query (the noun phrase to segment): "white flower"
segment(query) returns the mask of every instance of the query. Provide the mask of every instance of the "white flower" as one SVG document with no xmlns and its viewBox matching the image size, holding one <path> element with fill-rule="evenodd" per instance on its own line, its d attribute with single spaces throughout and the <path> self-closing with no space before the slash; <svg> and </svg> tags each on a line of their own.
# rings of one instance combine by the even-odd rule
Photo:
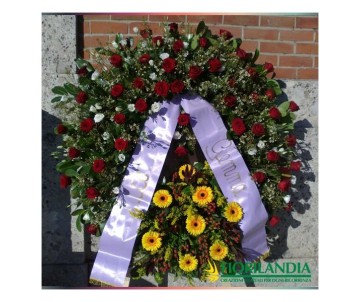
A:
<svg viewBox="0 0 360 302">
<path fill-rule="evenodd" d="M 135 110 L 135 105 L 134 104 L 130 104 L 128 105 L 128 109 L 130 112 L 134 112 Z"/>
<path fill-rule="evenodd" d="M 84 217 L 83 215 L 83 220 L 85 221 L 89 221 L 90 219 L 90 217 L 88 213 L 85 213 Z"/>
<path fill-rule="evenodd" d="M 278 152 L 278 148 L 277 147 L 273 147 L 272 149 L 273 151 Z"/>
<path fill-rule="evenodd" d="M 185 56 L 183 57 L 187 57 L 189 53 L 187 50 L 186 53 L 185 51 L 183 55 Z"/>
<path fill-rule="evenodd" d="M 133 27 L 133 31 L 136 35 L 139 31 L 138 27 Z"/>
<path fill-rule="evenodd" d="M 122 46 L 126 46 L 127 44 L 127 40 L 126 39 L 122 39 L 120 42 L 120 43 Z"/>
<path fill-rule="evenodd" d="M 248 154 L 252 156 L 255 155 L 256 155 L 257 151 L 255 147 L 251 147 L 253 148 L 248 149 Z"/>
<path fill-rule="evenodd" d="M 180 132 L 178 131 L 177 130 L 174 134 L 174 138 L 175 140 L 179 140 L 181 137 L 182 136 Z"/>
<path fill-rule="evenodd" d="M 153 60 L 149 60 L 149 62 L 148 62 L 150 66 L 153 66 L 154 65 L 154 61 Z"/>
<path fill-rule="evenodd" d="M 61 101 L 66 101 L 68 98 L 68 96 L 64 95 L 61 97 Z"/>
<path fill-rule="evenodd" d="M 100 75 L 98 71 L 94 71 L 91 76 L 91 78 L 93 81 L 97 79 L 99 76 Z"/>
<path fill-rule="evenodd" d="M 119 188 L 120 187 L 114 187 L 112 191 L 113 194 L 118 195 L 120 191 Z"/>
<path fill-rule="evenodd" d="M 120 107 L 116 107 L 115 110 L 115 111 L 120 112 L 121 110 L 121 108 Z"/>
<path fill-rule="evenodd" d="M 99 110 L 103 108 L 102 107 L 101 105 L 97 103 L 96 105 L 95 103 L 95 108 Z"/>
<path fill-rule="evenodd" d="M 284 196 L 283 198 L 286 204 L 287 203 L 288 204 L 290 202 L 291 196 L 289 195 Z"/>
<path fill-rule="evenodd" d="M 124 162 L 126 157 L 125 156 L 125 155 L 121 153 L 121 154 L 118 155 L 118 158 L 120 162 Z"/>
<path fill-rule="evenodd" d="M 159 111 L 161 107 L 161 106 L 160 102 L 156 102 L 152 104 L 151 107 L 152 112 L 156 113 L 159 112 Z"/>
<path fill-rule="evenodd" d="M 98 123 L 102 121 L 104 117 L 104 114 L 100 113 L 99 113 L 95 115 L 94 118 L 95 123 Z"/>
<path fill-rule="evenodd" d="M 104 140 L 108 140 L 110 138 L 110 134 L 108 132 L 104 132 L 102 136 L 102 137 Z"/>
<path fill-rule="evenodd" d="M 295 185 L 297 180 L 296 176 L 292 175 L 291 178 L 291 184 Z"/>
<path fill-rule="evenodd" d="M 141 47 L 144 48 L 147 46 L 146 40 L 145 42 L 144 40 L 141 44 Z"/>
<path fill-rule="evenodd" d="M 167 53 L 162 53 L 162 55 L 161 53 L 159 57 L 163 60 L 167 58 L 169 58 L 169 54 Z"/>
<path fill-rule="evenodd" d="M 149 77 L 150 79 L 155 80 L 156 80 L 157 77 L 155 73 L 151 73 Z"/>
<path fill-rule="evenodd" d="M 114 48 L 118 48 L 118 44 L 114 41 L 113 40 L 112 45 Z"/>
<path fill-rule="evenodd" d="M 188 47 L 189 43 L 187 42 L 183 42 L 184 48 L 186 49 Z"/>
<path fill-rule="evenodd" d="M 127 57 L 123 59 L 125 60 L 124 61 L 129 64 L 130 63 L 130 59 L 131 58 Z"/>
<path fill-rule="evenodd" d="M 98 110 L 94 107 L 96 106 L 91 105 L 89 110 L 91 111 L 89 112 L 94 112 L 94 113 Z"/>
<path fill-rule="evenodd" d="M 265 143 L 264 142 L 260 140 L 257 145 L 260 149 L 263 149 L 265 147 Z"/>
<path fill-rule="evenodd" d="M 285 151 L 284 148 L 280 148 L 278 151 L 278 152 L 283 153 Z"/>
<path fill-rule="evenodd" d="M 67 135 L 63 135 L 62 139 L 63 137 L 63 141 L 67 141 L 69 138 L 69 136 Z"/>
<path fill-rule="evenodd" d="M 193 36 L 193 34 L 188 34 L 187 37 L 189 41 Z"/>
</svg>

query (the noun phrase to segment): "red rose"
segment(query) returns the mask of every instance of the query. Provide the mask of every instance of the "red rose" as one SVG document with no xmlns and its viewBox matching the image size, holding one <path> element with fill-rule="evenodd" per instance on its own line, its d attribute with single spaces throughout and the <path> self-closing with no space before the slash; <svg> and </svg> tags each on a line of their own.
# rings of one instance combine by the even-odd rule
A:
<svg viewBox="0 0 360 302">
<path fill-rule="evenodd" d="M 92 199 L 96 198 L 98 195 L 98 190 L 97 192 L 96 188 L 92 187 L 88 188 L 87 187 L 86 192 L 87 198 Z"/>
<path fill-rule="evenodd" d="M 155 36 L 157 37 L 154 37 L 153 36 L 152 41 L 154 45 L 159 46 L 163 45 L 163 38 L 160 36 Z"/>
<path fill-rule="evenodd" d="M 175 53 L 177 53 L 181 51 L 184 47 L 183 41 L 181 40 L 176 40 L 173 45 L 173 49 Z"/>
<path fill-rule="evenodd" d="M 189 114 L 185 113 L 183 113 L 179 115 L 178 120 L 178 124 L 181 126 L 187 126 L 189 124 L 190 118 Z"/>
<path fill-rule="evenodd" d="M 217 58 L 213 58 L 208 61 L 209 67 L 209 71 L 213 73 L 219 71 L 219 70 L 222 66 L 222 65 L 221 61 Z"/>
<path fill-rule="evenodd" d="M 255 78 L 257 76 L 257 72 L 255 68 L 251 67 L 250 66 L 247 70 L 247 71 L 250 76 L 250 77 Z"/>
<path fill-rule="evenodd" d="M 265 62 L 263 65 L 264 70 L 268 71 L 266 72 L 269 73 L 274 71 L 274 69 L 273 64 L 269 63 L 270 62 Z"/>
<path fill-rule="evenodd" d="M 152 35 L 152 30 L 150 29 L 142 29 L 141 31 L 140 29 L 140 35 L 143 36 L 141 37 L 145 39 Z"/>
<path fill-rule="evenodd" d="M 172 58 L 167 58 L 163 60 L 162 66 L 165 71 L 165 72 L 170 73 L 175 70 L 176 64 L 176 60 Z"/>
<path fill-rule="evenodd" d="M 133 87 L 139 89 L 145 88 L 144 87 L 144 82 L 142 78 L 138 77 L 134 79 L 133 83 Z"/>
<path fill-rule="evenodd" d="M 293 171 L 300 171 L 302 165 L 300 161 L 292 161 L 290 164 L 290 169 Z"/>
<path fill-rule="evenodd" d="M 274 215 L 274 216 L 271 217 L 268 222 L 269 226 L 274 227 L 281 221 L 280 217 Z"/>
<path fill-rule="evenodd" d="M 117 54 L 113 54 L 109 59 L 110 64 L 114 66 L 115 67 L 121 67 L 123 60 L 121 56 Z"/>
<path fill-rule="evenodd" d="M 254 102 L 257 103 L 259 98 L 259 97 L 258 93 L 254 92 L 252 94 L 251 92 L 251 97 Z"/>
<path fill-rule="evenodd" d="M 290 101 L 289 107 L 290 111 L 294 112 L 299 110 L 299 106 L 293 101 Z"/>
<path fill-rule="evenodd" d="M 231 125 L 233 130 L 235 133 L 236 134 L 240 136 L 241 135 L 245 132 L 246 128 L 244 121 L 240 118 L 234 118 Z"/>
<path fill-rule="evenodd" d="M 275 97 L 275 92 L 271 89 L 267 89 L 265 93 L 266 96 L 269 100 L 273 100 Z"/>
<path fill-rule="evenodd" d="M 247 52 L 244 50 L 240 48 L 238 48 L 236 52 L 236 54 L 240 59 L 245 60 L 247 57 Z"/>
<path fill-rule="evenodd" d="M 265 134 L 265 129 L 263 125 L 264 124 L 259 123 L 255 123 L 252 127 L 251 129 L 252 133 L 256 136 L 261 136 Z"/>
<path fill-rule="evenodd" d="M 197 79 L 202 73 L 202 69 L 200 67 L 196 66 L 191 66 L 189 70 L 189 77 L 193 80 Z"/>
<path fill-rule="evenodd" d="M 82 67 L 79 69 L 78 69 L 76 73 L 81 77 L 86 76 L 88 73 L 87 68 L 88 67 L 84 66 Z"/>
<path fill-rule="evenodd" d="M 169 26 L 169 31 L 173 33 L 178 31 L 178 24 L 173 22 L 174 23 L 170 23 Z"/>
<path fill-rule="evenodd" d="M 125 115 L 121 113 L 116 113 L 118 114 L 115 114 L 113 119 L 115 123 L 120 124 L 124 124 L 126 121 L 126 117 Z"/>
<path fill-rule="evenodd" d="M 114 145 L 116 150 L 117 149 L 118 151 L 122 151 L 126 149 L 127 149 L 128 145 L 128 141 L 121 138 L 117 138 L 119 139 L 116 139 Z"/>
<path fill-rule="evenodd" d="M 253 180 L 260 184 L 264 182 L 266 178 L 266 174 L 260 171 L 255 172 L 252 176 Z"/>
<path fill-rule="evenodd" d="M 81 122 L 80 127 L 81 131 L 85 132 L 86 133 L 90 132 L 93 128 L 95 124 L 93 120 L 94 119 L 88 118 L 86 119 L 85 119 Z"/>
<path fill-rule="evenodd" d="M 90 224 L 85 227 L 86 232 L 92 235 L 96 235 L 98 229 L 97 225 L 93 224 Z"/>
<path fill-rule="evenodd" d="M 151 58 L 149 54 L 144 54 L 139 58 L 139 62 L 142 64 L 147 64 L 149 62 L 150 58 Z"/>
<path fill-rule="evenodd" d="M 165 81 L 160 81 L 155 84 L 154 90 L 157 95 L 165 97 L 168 95 L 169 88 L 169 84 Z"/>
<path fill-rule="evenodd" d="M 93 166 L 93 171 L 96 173 L 101 173 L 105 168 L 105 161 L 102 159 L 96 159 L 95 161 L 94 159 Z"/>
<path fill-rule="evenodd" d="M 272 119 L 279 120 L 281 118 L 281 114 L 279 110 L 275 107 L 271 107 L 269 110 L 269 115 Z"/>
<path fill-rule="evenodd" d="M 228 40 L 232 38 L 233 36 L 228 30 L 220 29 L 220 33 L 219 31 L 220 36 L 222 36 L 226 39 L 224 40 Z"/>
<path fill-rule="evenodd" d="M 77 103 L 82 104 L 84 104 L 88 98 L 87 94 L 85 92 L 81 91 L 76 95 L 76 97 L 75 98 Z"/>
<path fill-rule="evenodd" d="M 268 152 L 266 156 L 269 161 L 273 162 L 277 162 L 279 159 L 279 155 L 276 151 L 272 150 Z"/>
<path fill-rule="evenodd" d="M 233 107 L 235 106 L 237 101 L 236 97 L 232 95 L 229 95 L 225 97 L 224 100 L 225 103 L 227 107 Z"/>
<path fill-rule="evenodd" d="M 69 176 L 64 175 L 60 175 L 60 186 L 61 188 L 65 188 L 71 184 L 71 178 L 67 177 Z"/>
<path fill-rule="evenodd" d="M 282 176 L 286 175 L 284 174 L 289 175 L 288 177 L 292 176 L 288 174 L 291 174 L 291 169 L 288 167 L 279 167 L 278 170 L 284 175 Z"/>
<path fill-rule="evenodd" d="M 199 40 L 200 47 L 205 48 L 206 48 L 208 43 L 208 39 L 205 37 L 200 37 Z"/>
<path fill-rule="evenodd" d="M 278 184 L 278 189 L 283 192 L 285 192 L 289 190 L 291 183 L 289 179 L 288 178 L 286 179 L 281 180 Z"/>
<path fill-rule="evenodd" d="M 111 96 L 114 97 L 118 97 L 123 93 L 124 89 L 122 85 L 120 84 L 115 84 L 111 89 Z"/>
<path fill-rule="evenodd" d="M 68 151 L 68 155 L 70 159 L 72 159 L 76 158 L 80 156 L 80 152 L 77 148 L 73 147 L 70 147 Z"/>
<path fill-rule="evenodd" d="M 289 135 L 285 138 L 286 142 L 289 147 L 294 147 L 296 144 L 296 136 L 292 134 L 290 135 Z"/>
<path fill-rule="evenodd" d="M 140 98 L 136 101 L 135 106 L 136 110 L 141 113 L 145 112 L 148 106 L 145 100 Z"/>
<path fill-rule="evenodd" d="M 172 92 L 172 93 L 177 94 L 177 93 L 181 93 L 185 87 L 184 83 L 180 80 L 176 80 L 174 81 L 170 84 L 170 88 Z"/>
<path fill-rule="evenodd" d="M 60 134 L 65 134 L 67 131 L 67 127 L 62 124 L 58 124 L 57 129 L 57 133 Z"/>
<path fill-rule="evenodd" d="M 228 81 L 228 85 L 232 88 L 235 86 L 236 82 L 234 79 L 229 79 Z"/>
<path fill-rule="evenodd" d="M 188 153 L 188 152 L 186 148 L 182 146 L 178 146 L 175 150 L 175 154 L 180 157 L 183 157 L 187 155 Z"/>
</svg>

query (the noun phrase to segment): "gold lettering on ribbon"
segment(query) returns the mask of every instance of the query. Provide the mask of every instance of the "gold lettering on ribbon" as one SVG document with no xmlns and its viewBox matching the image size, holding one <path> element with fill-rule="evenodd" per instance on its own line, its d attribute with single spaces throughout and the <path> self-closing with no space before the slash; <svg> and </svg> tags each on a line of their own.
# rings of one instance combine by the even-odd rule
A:
<svg viewBox="0 0 360 302">
<path fill-rule="evenodd" d="M 131 177 L 132 177 L 131 181 L 129 185 L 135 192 L 134 192 L 133 196 L 139 198 L 139 199 L 143 198 L 145 189 L 146 189 L 148 185 L 149 179 L 150 178 L 148 174 L 146 174 L 138 169 L 139 168 L 134 167 L 134 172 L 131 173 Z M 138 196 L 135 196 L 135 193 L 139 193 Z"/>
</svg>

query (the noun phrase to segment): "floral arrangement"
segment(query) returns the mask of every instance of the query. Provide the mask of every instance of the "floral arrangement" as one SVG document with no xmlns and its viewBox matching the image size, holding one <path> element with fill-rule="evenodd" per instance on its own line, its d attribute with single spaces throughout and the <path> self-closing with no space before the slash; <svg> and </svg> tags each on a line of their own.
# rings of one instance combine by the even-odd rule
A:
<svg viewBox="0 0 360 302">
<path fill-rule="evenodd" d="M 54 156 L 61 159 L 57 166 L 60 176 L 60 186 L 64 188 L 71 186 L 70 192 L 74 202 L 72 215 L 77 216 L 77 226 L 80 231 L 84 225 L 87 232 L 99 236 L 117 198 L 121 181 L 136 145 L 146 134 L 141 131 L 144 123 L 151 113 L 159 112 L 162 100 L 171 100 L 173 96 L 190 91 L 199 95 L 212 104 L 221 115 L 228 130 L 228 138 L 233 140 L 245 160 L 254 180 L 257 184 L 266 209 L 273 216 L 270 225 L 278 223 L 276 212 L 289 207 L 290 196 L 288 192 L 295 178 L 290 173 L 300 170 L 301 162 L 293 161 L 296 138 L 293 133 L 294 111 L 300 109 L 294 101 L 279 103 L 275 100 L 282 92 L 278 84 L 273 78 L 275 74 L 272 63 L 256 64 L 260 52 L 249 53 L 241 48 L 241 39 L 233 37 L 229 31 L 223 30 L 217 35 L 212 33 L 204 22 L 200 22 L 195 33 L 190 32 L 187 26 L 174 23 L 164 24 L 164 36 L 155 36 L 146 24 L 139 32 L 142 38 L 135 47 L 132 39 L 118 34 L 111 46 L 98 48 L 94 55 L 97 62 L 95 66 L 83 59 L 76 59 L 78 80 L 77 86 L 69 83 L 53 88 L 55 106 L 64 111 L 66 118 L 56 127 L 55 132 L 63 137 L 63 142 Z M 189 125 L 191 117 L 182 112 L 178 118 L 178 126 L 174 136 L 176 143 L 174 153 L 185 162 L 195 150 L 196 140 Z M 173 201 L 184 210 L 193 189 L 189 189 L 188 196 L 173 195 Z M 170 195 L 158 191 L 154 197 L 154 206 L 161 203 L 162 196 L 170 203 Z M 206 222 L 205 211 L 210 211 L 210 204 L 202 209 L 200 201 L 199 206 L 187 211 L 198 211 Z M 206 185 L 207 179 L 199 181 L 221 199 L 215 185 Z M 169 194 L 182 187 L 181 183 L 174 182 L 172 190 L 168 189 Z M 155 233 L 148 233 L 156 242 L 160 242 Z M 228 257 L 235 254 L 230 244 Z M 201 268 L 208 256 L 198 264 Z M 179 250 L 185 258 L 186 250 Z M 181 270 L 180 264 L 172 269 Z M 181 198 L 187 199 L 181 206 Z M 179 218 L 184 219 L 183 214 L 177 214 Z M 219 211 L 223 208 L 217 204 Z M 199 225 L 204 224 L 200 218 Z M 142 231 L 148 230 L 144 225 Z M 171 209 L 165 208 L 164 213 Z M 161 252 L 166 254 L 166 248 Z"/>
<path fill-rule="evenodd" d="M 187 164 L 182 165 L 172 176 L 172 181 L 164 185 L 160 184 L 153 197 L 152 202 L 147 212 L 135 211 L 132 215 L 142 220 L 138 233 L 139 243 L 133 257 L 132 274 L 134 278 L 139 278 L 145 275 L 151 274 L 155 276 L 157 282 L 161 283 L 164 274 L 170 272 L 178 276 L 186 276 L 190 284 L 195 276 L 204 281 L 208 278 L 209 265 L 219 265 L 219 261 L 238 261 L 242 260 L 241 245 L 241 232 L 239 224 L 244 215 L 241 206 L 236 202 L 228 202 L 221 192 L 209 165 L 206 161 L 205 164 L 197 163 L 193 165 Z"/>
</svg>

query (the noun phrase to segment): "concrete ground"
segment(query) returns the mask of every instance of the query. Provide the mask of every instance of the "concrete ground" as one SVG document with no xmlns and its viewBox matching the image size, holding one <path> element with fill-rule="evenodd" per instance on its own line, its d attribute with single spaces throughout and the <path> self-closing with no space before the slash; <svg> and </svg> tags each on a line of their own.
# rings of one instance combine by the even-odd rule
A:
<svg viewBox="0 0 360 302">
<path fill-rule="evenodd" d="M 76 287 L 89 287 L 88 278 L 97 249 L 97 241 L 86 234 L 80 233 L 76 230 L 74 221 L 71 217 L 69 208 L 70 198 L 68 191 L 60 189 L 58 183 L 58 175 L 55 169 L 56 162 L 50 155 L 60 143 L 60 139 L 52 133 L 62 116 L 49 104 L 52 97 L 51 88 L 67 81 L 74 81 L 76 46 L 75 15 L 43 15 L 42 50 L 43 54 L 42 99 L 42 175 L 43 179 L 42 186 L 43 197 L 42 204 L 42 286 L 47 287 L 71 288 Z M 317 81 L 298 81 L 288 80 L 283 82 L 284 98 L 295 101 L 301 108 L 297 115 L 296 132 L 299 141 L 297 152 L 304 166 L 303 171 L 297 175 L 297 183 L 293 192 L 295 213 L 284 215 L 281 222 L 276 228 L 276 232 L 280 235 L 271 242 L 271 257 L 265 260 L 264 265 L 269 262 L 276 262 L 280 264 L 286 262 L 299 263 L 303 266 L 306 262 L 310 269 L 312 277 L 310 282 L 266 282 L 257 278 L 237 282 L 195 283 L 199 287 L 209 286 L 222 287 L 262 287 L 291 288 L 298 287 L 313 288 L 318 286 L 318 157 L 318 86 Z M 158 286 L 152 277 L 137 281 L 128 279 L 129 286 Z M 184 280 L 175 280 L 171 274 L 162 286 L 175 287 L 183 287 L 188 285 Z"/>
</svg>

